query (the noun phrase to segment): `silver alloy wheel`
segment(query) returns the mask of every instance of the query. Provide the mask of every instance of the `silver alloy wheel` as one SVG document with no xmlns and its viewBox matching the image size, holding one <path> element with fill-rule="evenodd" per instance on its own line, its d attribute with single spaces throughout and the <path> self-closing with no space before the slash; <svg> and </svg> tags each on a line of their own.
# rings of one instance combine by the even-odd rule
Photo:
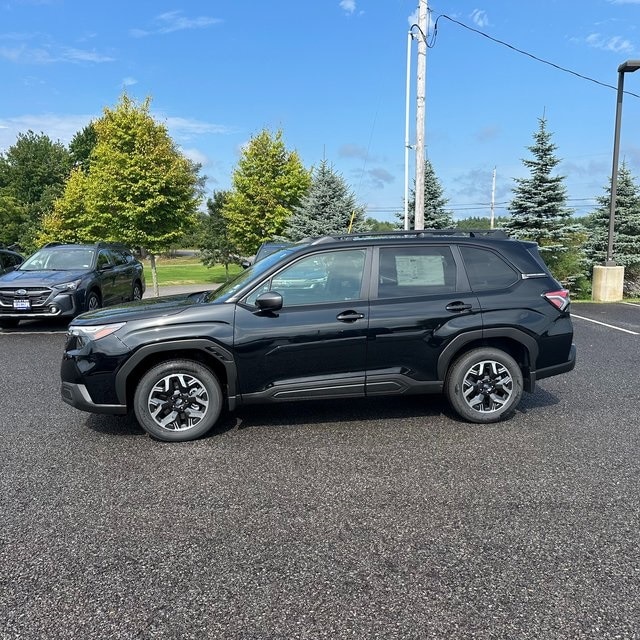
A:
<svg viewBox="0 0 640 640">
<path fill-rule="evenodd" d="M 149 415 L 157 425 L 163 429 L 171 431 L 184 431 L 196 427 L 206 415 L 209 407 L 209 395 L 202 381 L 191 375 L 183 373 L 173 373 L 160 379 L 153 387 L 148 395 L 147 404 Z"/>
<path fill-rule="evenodd" d="M 494 360 L 482 360 L 470 367 L 464 376 L 462 394 L 465 402 L 472 410 L 484 413 L 491 413 L 499 411 L 509 402 L 514 390 L 514 381 L 508 368 L 501 363 Z"/>
<path fill-rule="evenodd" d="M 96 310 L 100 308 L 100 303 L 98 298 L 96 294 L 94 293 L 90 295 L 87 304 L 87 311 L 92 311 Z"/>
<path fill-rule="evenodd" d="M 133 288 L 132 299 L 134 301 L 142 299 L 142 293 L 140 285 L 136 284 L 135 284 Z"/>
</svg>

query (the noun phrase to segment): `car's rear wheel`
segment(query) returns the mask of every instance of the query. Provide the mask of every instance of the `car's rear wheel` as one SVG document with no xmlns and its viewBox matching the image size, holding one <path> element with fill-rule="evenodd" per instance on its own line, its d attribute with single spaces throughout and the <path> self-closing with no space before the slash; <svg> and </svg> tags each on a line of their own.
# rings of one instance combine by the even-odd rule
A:
<svg viewBox="0 0 640 640">
<path fill-rule="evenodd" d="M 140 283 L 136 281 L 133 286 L 132 293 L 132 298 L 130 298 L 134 301 L 143 299 L 142 298 L 142 287 Z"/>
<path fill-rule="evenodd" d="M 95 291 L 91 291 L 88 295 L 85 304 L 85 311 L 93 311 L 99 309 L 101 305 L 100 299 L 98 295 Z"/>
<path fill-rule="evenodd" d="M 159 364 L 143 375 L 134 393 L 134 410 L 137 420 L 145 431 L 156 439 L 175 442 L 192 440 L 200 437 L 209 431 L 216 423 L 222 410 L 223 396 L 218 379 L 212 371 L 200 363 L 189 360 L 171 360 Z"/>
<path fill-rule="evenodd" d="M 486 423 L 497 422 L 516 408 L 520 401 L 523 389 L 523 378 L 521 369 L 513 358 L 502 350 L 491 348 L 479 348 L 466 353 L 454 362 L 449 371 L 445 385 L 445 391 L 452 408 L 463 418 L 474 423 Z"/>
</svg>

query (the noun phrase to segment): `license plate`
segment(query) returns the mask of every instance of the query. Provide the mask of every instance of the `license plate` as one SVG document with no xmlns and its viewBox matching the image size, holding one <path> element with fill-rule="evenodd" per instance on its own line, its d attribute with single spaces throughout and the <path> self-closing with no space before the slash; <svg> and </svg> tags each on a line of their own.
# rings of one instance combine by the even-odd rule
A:
<svg viewBox="0 0 640 640">
<path fill-rule="evenodd" d="M 13 301 L 13 305 L 14 309 L 21 310 L 29 310 L 30 308 L 30 300 L 17 299 Z"/>
</svg>

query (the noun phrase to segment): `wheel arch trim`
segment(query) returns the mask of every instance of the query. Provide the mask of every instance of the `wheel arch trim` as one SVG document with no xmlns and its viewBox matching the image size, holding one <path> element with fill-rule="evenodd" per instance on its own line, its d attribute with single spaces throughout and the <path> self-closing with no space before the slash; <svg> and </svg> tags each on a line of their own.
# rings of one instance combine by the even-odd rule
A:
<svg viewBox="0 0 640 640">
<path fill-rule="evenodd" d="M 185 339 L 183 340 L 174 340 L 142 346 L 129 358 L 117 372 L 115 384 L 117 398 L 123 404 L 127 404 L 127 382 L 130 375 L 140 363 L 147 358 L 164 352 L 179 351 L 185 358 L 189 359 L 189 353 L 194 351 L 205 352 L 216 360 L 224 367 L 227 376 L 228 398 L 229 408 L 234 409 L 236 400 L 237 380 L 237 372 L 232 353 L 225 348 L 212 341 L 204 339 Z"/>
<path fill-rule="evenodd" d="M 438 359 L 437 369 L 438 379 L 444 380 L 451 363 L 462 349 L 468 344 L 477 341 L 494 339 L 510 339 L 520 344 L 526 349 L 528 353 L 531 372 L 535 372 L 535 364 L 537 360 L 539 351 L 538 345 L 534 338 L 522 331 L 512 328 L 491 329 L 479 330 L 466 332 L 455 337 L 443 350 Z M 527 372 L 523 371 L 523 375 L 527 378 Z"/>
</svg>

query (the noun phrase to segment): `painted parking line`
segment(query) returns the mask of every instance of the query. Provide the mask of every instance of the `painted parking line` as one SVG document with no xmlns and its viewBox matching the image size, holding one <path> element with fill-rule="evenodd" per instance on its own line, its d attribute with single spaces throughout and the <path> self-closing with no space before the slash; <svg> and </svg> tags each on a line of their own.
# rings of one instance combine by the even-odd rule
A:
<svg viewBox="0 0 640 640">
<path fill-rule="evenodd" d="M 624 302 L 622 303 L 630 306 L 639 307 L 640 307 L 640 305 L 639 303 Z"/>
<path fill-rule="evenodd" d="M 640 335 L 640 333 L 620 327 L 589 318 L 581 316 L 571 313 L 571 317 L 594 323 L 602 326 L 629 334 L 634 335 Z"/>
</svg>

